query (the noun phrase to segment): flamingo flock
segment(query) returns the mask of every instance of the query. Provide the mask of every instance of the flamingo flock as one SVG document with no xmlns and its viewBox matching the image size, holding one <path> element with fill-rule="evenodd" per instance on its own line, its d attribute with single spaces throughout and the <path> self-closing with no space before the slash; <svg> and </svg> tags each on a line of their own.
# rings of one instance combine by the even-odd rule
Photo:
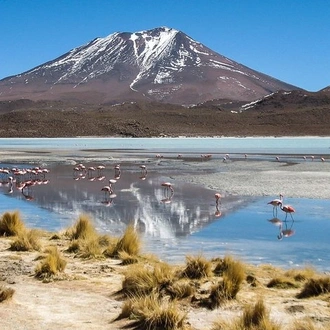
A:
<svg viewBox="0 0 330 330">
<path fill-rule="evenodd" d="M 20 191 L 26 200 L 33 200 L 32 187 L 43 184 L 48 184 L 49 180 L 47 178 L 47 174 L 51 171 L 46 168 L 37 167 L 27 168 L 18 168 L 15 167 L 11 168 L 0 168 L 0 186 L 8 186 L 8 194 L 12 194 L 15 188 Z"/>
</svg>

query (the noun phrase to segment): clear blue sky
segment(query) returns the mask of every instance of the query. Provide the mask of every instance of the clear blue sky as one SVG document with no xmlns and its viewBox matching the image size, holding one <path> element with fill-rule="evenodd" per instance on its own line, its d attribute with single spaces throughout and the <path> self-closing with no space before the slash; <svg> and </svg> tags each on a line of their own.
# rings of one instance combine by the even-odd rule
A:
<svg viewBox="0 0 330 330">
<path fill-rule="evenodd" d="M 260 72 L 310 91 L 316 91 L 330 85 L 330 1 L 324 0 L 143 0 L 0 0 L 0 78 L 21 73 L 61 55 L 74 48 L 82 45 L 97 37 L 104 37 L 115 32 L 135 32 L 165 26 L 180 30 L 220 54 Z"/>
</svg>

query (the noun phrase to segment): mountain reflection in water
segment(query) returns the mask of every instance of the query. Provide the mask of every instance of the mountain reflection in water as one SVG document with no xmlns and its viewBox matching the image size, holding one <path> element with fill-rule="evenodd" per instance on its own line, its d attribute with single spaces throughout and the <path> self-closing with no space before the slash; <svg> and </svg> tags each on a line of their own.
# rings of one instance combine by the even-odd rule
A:
<svg viewBox="0 0 330 330">
<path fill-rule="evenodd" d="M 99 232 L 117 236 L 122 234 L 129 223 L 134 222 L 142 237 L 144 251 L 153 253 L 169 262 L 182 262 L 187 255 L 202 254 L 209 257 L 221 257 L 227 253 L 253 264 L 269 263 L 285 267 L 313 265 L 321 270 L 330 271 L 330 248 L 328 241 L 330 230 L 330 200 L 294 199 L 287 201 L 293 204 L 296 210 L 293 222 L 289 216 L 285 222 L 285 213 L 279 210 L 276 219 L 273 214 L 273 209 L 267 204 L 269 197 L 253 197 L 225 196 L 217 206 L 214 191 L 195 185 L 187 184 L 173 178 L 180 174 L 178 170 L 170 166 L 157 165 L 144 172 L 139 162 L 121 163 L 120 172 L 114 168 L 116 164 L 106 164 L 105 168 L 99 171 L 96 164 L 85 164 L 86 170 L 81 172 L 74 169 L 73 165 L 54 165 L 38 183 L 21 189 L 19 182 L 10 183 L 2 177 L 0 188 L 0 215 L 6 211 L 19 210 L 28 228 L 38 228 L 50 231 L 57 231 L 65 229 L 73 225 L 82 213 L 90 214 Z M 173 192 L 161 184 L 167 182 L 172 184 Z M 13 168 L 13 164 L 0 164 L 0 168 Z M 111 186 L 111 192 L 103 191 L 103 186 Z M 16 167 L 26 168 L 25 164 Z M 96 167 L 93 171 L 87 167 Z M 109 179 L 116 180 L 109 183 Z"/>
<path fill-rule="evenodd" d="M 236 197 L 229 198 L 220 205 L 221 211 L 216 205 L 213 191 L 197 186 L 184 183 L 178 183 L 154 171 L 145 172 L 138 164 L 122 164 L 119 172 L 112 164 L 101 170 L 91 164 L 85 164 L 83 170 L 67 165 L 59 165 L 52 167 L 48 173 L 36 184 L 20 189 L 19 182 L 16 182 L 10 196 L 20 201 L 28 201 L 43 209 L 56 213 L 60 218 L 63 214 L 67 219 L 67 226 L 71 225 L 81 213 L 87 213 L 91 215 L 100 231 L 115 234 L 121 233 L 128 223 L 134 222 L 138 226 L 139 230 L 149 236 L 163 238 L 171 238 L 189 235 L 210 223 L 218 219 L 220 215 L 224 216 L 230 209 L 238 207 L 247 200 Z M 50 222 L 48 230 L 59 229 L 58 226 L 63 226 L 63 220 L 57 226 Z M 173 192 L 161 184 L 169 180 L 172 184 Z M 111 185 L 112 193 L 108 195 L 102 188 Z M 24 214 L 24 204 L 17 204 Z M 7 186 L 2 185 L 1 189 L 6 194 Z M 44 219 L 45 224 L 49 220 Z M 111 178 L 112 183 L 108 183 Z"/>
</svg>

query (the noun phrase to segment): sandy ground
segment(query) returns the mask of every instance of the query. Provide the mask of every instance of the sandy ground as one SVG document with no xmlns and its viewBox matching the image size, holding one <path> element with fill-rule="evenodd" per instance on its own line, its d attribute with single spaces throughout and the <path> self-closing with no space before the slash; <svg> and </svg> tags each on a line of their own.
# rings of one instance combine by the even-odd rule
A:
<svg viewBox="0 0 330 330">
<path fill-rule="evenodd" d="M 115 294 L 121 287 L 124 267 L 118 264 L 118 261 L 109 259 L 99 260 L 84 260 L 65 254 L 68 263 L 62 279 L 48 283 L 44 283 L 33 276 L 39 252 L 14 252 L 8 251 L 11 239 L 3 236 L 0 240 L 0 284 L 15 289 L 13 298 L 0 304 L 0 329 L 8 330 L 17 329 L 46 329 L 50 330 L 61 329 L 121 329 L 130 322 L 126 320 L 111 322 L 120 314 L 122 302 Z M 270 196 L 277 197 L 280 192 L 287 197 L 330 198 L 330 161 L 310 160 L 290 164 L 280 161 L 231 160 L 213 159 L 206 161 L 194 160 L 187 162 L 174 159 L 163 161 L 182 170 L 182 174 L 176 175 L 175 179 L 203 185 L 224 195 Z M 299 299 L 295 297 L 299 289 L 282 290 L 276 289 L 266 289 L 265 284 L 275 275 L 283 271 L 264 267 L 254 268 L 252 272 L 258 274 L 259 285 L 254 289 L 246 281 L 236 300 L 212 311 L 199 308 L 185 307 L 188 313 L 186 328 L 194 330 L 207 330 L 212 328 L 212 323 L 220 317 L 227 319 L 239 316 L 245 303 L 252 303 L 262 296 L 270 312 L 271 318 L 280 323 L 283 329 L 293 329 L 293 324 L 296 319 L 311 318 L 318 328 L 330 329 L 330 313 L 329 300 L 321 296 L 313 299 Z M 46 154 L 0 151 L 1 162 L 22 162 L 33 161 L 46 164 L 59 161 L 68 162 L 66 153 Z M 91 160 L 90 155 L 80 155 L 79 161 Z M 101 161 L 106 159 L 100 155 L 92 159 Z M 156 165 L 156 160 L 149 163 Z M 45 246 L 50 242 L 45 241 Z"/>
</svg>

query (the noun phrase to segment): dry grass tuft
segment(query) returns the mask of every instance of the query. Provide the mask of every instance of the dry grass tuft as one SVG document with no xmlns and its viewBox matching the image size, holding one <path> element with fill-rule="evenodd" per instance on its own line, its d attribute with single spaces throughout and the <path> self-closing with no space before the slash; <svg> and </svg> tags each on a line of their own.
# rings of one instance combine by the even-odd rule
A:
<svg viewBox="0 0 330 330">
<path fill-rule="evenodd" d="M 119 258 L 122 262 L 123 265 L 127 265 L 134 264 L 139 262 L 139 258 L 137 256 L 133 256 L 124 251 L 120 251 L 119 254 Z"/>
<path fill-rule="evenodd" d="M 66 251 L 70 253 L 78 253 L 80 251 L 81 247 L 81 245 L 80 240 L 72 240 L 68 247 Z"/>
<path fill-rule="evenodd" d="M 311 278 L 315 276 L 315 269 L 312 267 L 307 267 L 303 269 L 293 269 L 286 271 L 284 275 L 292 278 L 296 281 L 301 282 Z"/>
<path fill-rule="evenodd" d="M 135 230 L 133 225 L 128 225 L 122 237 L 120 238 L 116 241 L 112 241 L 108 248 L 104 251 L 104 255 L 108 257 L 119 258 L 120 258 L 120 253 L 125 252 L 127 257 L 127 255 L 134 256 L 138 256 L 140 252 L 141 246 L 141 242 L 140 238 Z"/>
<path fill-rule="evenodd" d="M 39 232 L 36 230 L 26 230 L 19 233 L 14 241 L 11 243 L 10 250 L 15 251 L 34 251 L 32 250 L 38 251 L 42 248 L 41 247 L 39 236 Z"/>
<path fill-rule="evenodd" d="M 222 259 L 218 260 L 213 271 L 215 275 L 220 276 L 222 276 L 226 270 L 230 267 L 231 264 L 235 262 L 235 260 L 230 256 L 226 256 Z"/>
<path fill-rule="evenodd" d="M 285 277 L 277 277 L 273 279 L 269 281 L 269 282 L 267 285 L 268 288 L 272 288 L 285 289 L 296 288 L 300 286 L 289 278 Z"/>
<path fill-rule="evenodd" d="M 326 294 L 330 292 L 330 279 L 329 275 L 324 277 L 314 278 L 309 279 L 305 284 L 302 290 L 297 296 L 297 298 L 306 298 L 314 296 L 318 296 L 322 294 Z"/>
<path fill-rule="evenodd" d="M 213 309 L 219 307 L 221 303 L 227 300 L 231 300 L 236 298 L 236 296 L 240 289 L 241 285 L 245 278 L 245 269 L 243 264 L 239 261 L 232 261 L 228 266 L 228 267 L 224 272 L 223 276 L 223 280 L 216 285 L 211 288 L 211 292 L 209 296 L 207 306 Z"/>
<path fill-rule="evenodd" d="M 99 241 L 98 237 L 91 237 L 88 239 L 80 240 L 79 245 L 79 252 L 77 252 L 78 256 L 85 259 L 92 258 L 100 258 L 104 257 L 102 253 L 103 252 L 99 243 Z"/>
<path fill-rule="evenodd" d="M 0 302 L 1 302 L 11 299 L 15 291 L 14 289 L 6 287 L 2 285 L 1 287 L 0 285 Z"/>
<path fill-rule="evenodd" d="M 215 322 L 211 330 L 280 330 L 280 326 L 270 320 L 269 313 L 266 308 L 262 300 L 260 300 L 254 305 L 248 305 L 244 308 L 242 316 L 236 320 L 228 323 L 221 320 Z"/>
<path fill-rule="evenodd" d="M 89 216 L 86 214 L 82 214 L 77 221 L 74 226 L 66 231 L 66 235 L 72 240 L 81 239 L 89 239 L 94 238 L 98 236 L 96 231 Z"/>
<path fill-rule="evenodd" d="M 190 256 L 186 256 L 186 266 L 182 273 L 182 277 L 187 277 L 190 279 L 200 279 L 206 277 L 208 277 L 212 275 L 212 263 L 203 257 L 203 256 L 200 255 L 196 257 Z"/>
<path fill-rule="evenodd" d="M 188 282 L 184 281 L 177 281 L 167 287 L 167 293 L 170 295 L 171 299 L 183 299 L 194 295 L 196 291 L 196 288 Z"/>
<path fill-rule="evenodd" d="M 50 277 L 57 274 L 59 272 L 63 272 L 66 266 L 66 262 L 61 256 L 57 248 L 58 247 L 48 247 L 45 252 L 48 254 L 46 256 L 35 269 L 35 276 L 39 278 L 45 278 Z"/>
<path fill-rule="evenodd" d="M 174 273 L 171 267 L 165 263 L 161 263 L 154 266 L 145 266 L 141 264 L 136 264 L 129 267 L 126 272 L 125 277 L 122 284 L 122 291 L 125 295 L 130 296 L 140 296 L 149 294 L 152 292 L 159 292 L 164 289 L 166 290 L 169 285 L 173 282 Z"/>
<path fill-rule="evenodd" d="M 78 257 L 85 258 L 98 258 L 103 257 L 103 251 L 102 246 L 105 246 L 109 244 L 110 239 L 107 235 L 99 236 L 95 229 L 89 216 L 85 214 L 81 214 L 79 218 L 74 226 L 66 231 L 65 235 L 71 239 L 71 243 L 68 248 L 66 252 L 76 253 Z"/>
<path fill-rule="evenodd" d="M 158 287 L 158 283 L 156 278 L 154 275 L 154 271 L 150 267 L 146 267 L 140 264 L 136 264 L 129 267 L 126 272 L 125 277 L 122 284 L 122 291 L 125 295 L 130 296 L 134 296 L 145 295 L 149 294 Z"/>
<path fill-rule="evenodd" d="M 294 322 L 292 330 L 316 330 L 316 329 L 311 319 L 307 318 L 306 318 L 302 320 L 297 320 Z M 319 327 L 318 329 L 320 329 Z"/>
<path fill-rule="evenodd" d="M 15 211 L 11 213 L 9 212 L 5 212 L 2 216 L 0 222 L 0 235 L 5 236 L 16 236 L 22 233 L 26 230 L 25 226 L 18 211 Z"/>
<path fill-rule="evenodd" d="M 160 329 L 165 330 L 184 329 L 184 322 L 186 318 L 186 314 L 179 311 L 179 309 L 175 301 L 161 300 L 157 294 L 150 294 L 152 295 L 132 298 L 129 303 L 125 304 L 121 314 L 121 318 L 127 315 L 130 315 L 128 317 L 135 320 L 135 327 L 141 329 Z"/>
</svg>

